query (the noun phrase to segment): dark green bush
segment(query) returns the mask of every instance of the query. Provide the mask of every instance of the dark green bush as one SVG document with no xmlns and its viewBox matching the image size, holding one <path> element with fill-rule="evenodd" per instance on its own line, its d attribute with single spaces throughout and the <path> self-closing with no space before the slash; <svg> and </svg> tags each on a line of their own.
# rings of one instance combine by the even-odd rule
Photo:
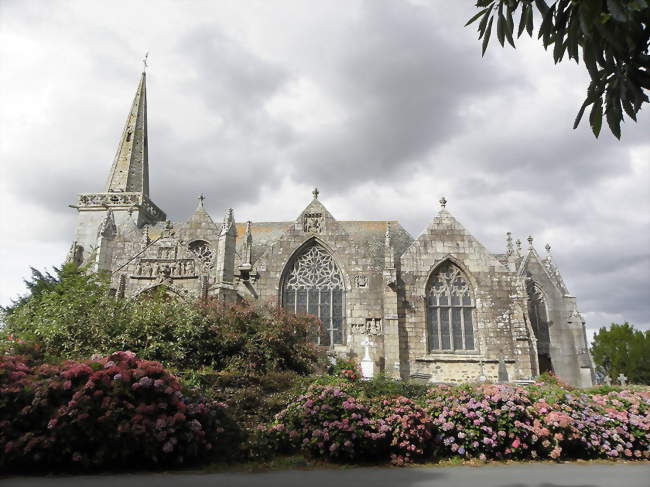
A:
<svg viewBox="0 0 650 487">
<path fill-rule="evenodd" d="M 154 294 L 137 299 L 117 299 L 110 296 L 108 282 L 99 275 L 86 273 L 66 266 L 59 281 L 36 295 L 22 301 L 6 315 L 6 327 L 0 334 L 0 343 L 11 336 L 41 345 L 49 359 L 73 359 L 88 358 L 94 354 L 109 354 L 116 350 L 131 350 L 144 359 L 160 361 L 166 366 L 177 370 L 209 368 L 251 374 L 265 374 L 272 371 L 293 371 L 300 374 L 308 374 L 316 370 L 319 358 L 319 349 L 307 341 L 307 335 L 320 325 L 316 319 L 287 313 L 280 309 L 244 303 L 229 305 L 217 300 L 190 302 Z"/>
</svg>

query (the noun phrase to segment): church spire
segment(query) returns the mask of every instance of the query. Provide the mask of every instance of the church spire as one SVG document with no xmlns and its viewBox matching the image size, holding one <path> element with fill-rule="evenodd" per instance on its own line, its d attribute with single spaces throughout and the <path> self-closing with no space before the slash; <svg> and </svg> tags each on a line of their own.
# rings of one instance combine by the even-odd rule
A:
<svg viewBox="0 0 650 487">
<path fill-rule="evenodd" d="M 148 197 L 149 190 L 148 171 L 147 122 L 146 84 L 146 73 L 143 71 L 118 147 L 116 155 L 109 175 L 106 187 L 106 192 L 139 192 Z"/>
</svg>

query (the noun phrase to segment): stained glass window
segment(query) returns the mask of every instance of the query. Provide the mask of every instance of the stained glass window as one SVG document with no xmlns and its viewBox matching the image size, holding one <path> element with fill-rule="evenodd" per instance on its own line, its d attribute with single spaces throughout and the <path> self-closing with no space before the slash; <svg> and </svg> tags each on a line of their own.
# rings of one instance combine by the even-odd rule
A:
<svg viewBox="0 0 650 487">
<path fill-rule="evenodd" d="M 429 351 L 437 351 L 471 350 L 475 349 L 473 318 L 474 301 L 469 283 L 459 268 L 451 262 L 447 262 L 437 269 L 431 280 L 427 295 L 427 338 Z"/>
<path fill-rule="evenodd" d="M 284 281 L 282 296 L 282 301 L 284 308 L 297 313 L 307 313 L 317 316 L 323 324 L 323 332 L 317 341 L 320 345 L 327 346 L 334 344 L 342 344 L 344 339 L 343 329 L 344 325 L 344 283 L 341 272 L 329 253 L 319 245 L 312 245 L 294 260 L 290 271 Z"/>
</svg>

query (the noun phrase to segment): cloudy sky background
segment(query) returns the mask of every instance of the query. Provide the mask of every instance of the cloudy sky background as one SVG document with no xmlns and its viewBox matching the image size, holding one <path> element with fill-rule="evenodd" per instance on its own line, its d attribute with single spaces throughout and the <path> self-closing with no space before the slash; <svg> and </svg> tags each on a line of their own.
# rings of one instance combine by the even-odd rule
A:
<svg viewBox="0 0 650 487">
<path fill-rule="evenodd" d="M 312 186 L 320 187 L 321 199 L 338 219 L 398 219 L 416 237 L 437 212 L 439 196 L 446 195 L 449 209 L 492 252 L 504 252 L 506 231 L 523 240 L 532 233 L 539 252 L 550 241 L 555 259 L 588 322 L 590 332 L 611 322 L 628 320 L 641 328 L 650 329 L 650 109 L 646 107 L 637 123 L 625 123 L 620 143 L 606 131 L 595 141 L 586 123 L 574 132 L 570 127 L 586 91 L 587 77 L 583 67 L 567 61 L 558 66 L 536 41 L 521 40 L 516 51 L 493 45 L 482 59 L 475 29 L 462 27 L 475 10 L 472 1 L 442 0 L 293 1 L 91 2 L 0 0 L 0 162 L 1 166 L 0 305 L 24 292 L 22 278 L 29 275 L 29 266 L 40 268 L 61 264 L 68 250 L 77 216 L 69 207 L 78 192 L 102 191 L 142 67 L 140 59 L 149 50 L 148 91 L 151 198 L 175 220 L 189 218 L 200 192 L 207 194 L 206 206 L 217 221 L 226 207 L 234 207 L 237 220 L 294 220 L 310 199 Z"/>
</svg>

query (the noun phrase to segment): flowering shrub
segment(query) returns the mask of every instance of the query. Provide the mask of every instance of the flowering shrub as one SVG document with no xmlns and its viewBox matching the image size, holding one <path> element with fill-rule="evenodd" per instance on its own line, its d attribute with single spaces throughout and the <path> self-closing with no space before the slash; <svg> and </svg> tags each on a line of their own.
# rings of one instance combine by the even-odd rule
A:
<svg viewBox="0 0 650 487">
<path fill-rule="evenodd" d="M 401 465 L 422 459 L 448 457 L 477 458 L 482 460 L 531 459 L 650 458 L 650 392 L 620 391 L 591 395 L 563 389 L 559 384 L 541 385 L 527 388 L 508 385 L 440 386 L 429 390 L 424 407 L 411 399 L 399 396 L 395 398 L 376 396 L 362 400 L 354 397 L 367 397 L 356 382 L 340 386 L 314 386 L 278 414 L 270 425 L 261 427 L 255 439 L 270 452 L 301 450 L 310 456 L 339 461 L 353 461 L 388 458 L 395 464 Z"/>
<path fill-rule="evenodd" d="M 535 403 L 531 411 L 531 416 L 535 417 L 531 430 L 534 434 L 537 451 L 551 458 L 612 458 L 621 457 L 629 459 L 650 458 L 650 395 L 628 391 L 620 391 L 607 394 L 589 396 L 585 394 L 566 393 L 563 399 L 554 404 L 550 404 L 542 400 Z"/>
<path fill-rule="evenodd" d="M 275 420 L 265 428 L 266 435 L 279 450 L 298 449 L 313 457 L 321 457 L 336 461 L 356 461 L 382 457 L 385 453 L 388 440 L 387 433 L 389 429 L 383 421 L 371 418 L 370 408 L 339 388 L 330 386 L 311 386 L 305 394 L 300 396 L 285 409 L 276 415 Z"/>
<path fill-rule="evenodd" d="M 358 369 L 356 362 L 352 360 L 347 360 L 337 357 L 336 362 L 330 366 L 329 371 L 330 374 L 341 378 L 351 382 L 357 381 L 360 375 Z"/>
<path fill-rule="evenodd" d="M 46 364 L 32 367 L 22 356 L 0 356 L 0 469 L 41 468 L 80 466 L 87 467 L 162 465 L 184 463 L 212 454 L 216 455 L 237 449 L 238 433 L 229 421 L 222 404 L 183 395 L 177 378 L 165 371 L 160 363 L 140 360 L 131 352 L 117 352 L 107 357 L 81 362 L 67 361 L 60 365 Z"/>
<path fill-rule="evenodd" d="M 442 448 L 441 454 L 478 457 L 482 459 L 491 458 L 526 458 L 530 456 L 530 446 L 532 434 L 527 427 L 532 423 L 527 409 L 531 404 L 524 388 L 505 386 L 483 385 L 472 387 L 468 386 L 454 388 L 442 386 L 430 391 L 431 397 L 428 401 L 428 408 L 437 429 L 436 440 Z"/>
<path fill-rule="evenodd" d="M 426 453 L 430 452 L 432 444 L 431 440 L 432 436 L 433 420 L 427 413 L 412 400 L 401 396 L 396 398 L 379 400 L 373 408 L 373 412 L 388 429 L 390 440 L 389 451 L 392 464 L 403 465 L 407 463 L 411 463 L 416 459 L 424 457 Z"/>
<path fill-rule="evenodd" d="M 534 402 L 530 399 L 540 395 L 539 389 L 533 389 L 533 394 L 521 387 L 484 385 L 486 386 L 452 388 L 442 387 L 431 390 L 428 407 L 438 431 L 436 439 L 444 456 L 458 455 L 477 457 L 481 459 L 527 458 L 576 459 L 625 457 L 629 459 L 638 458 L 650 458 L 650 395 L 646 393 L 634 393 L 630 391 L 612 392 L 605 396 L 581 394 L 569 390 L 557 397 L 557 389 L 547 396 L 556 398 L 551 403 L 542 397 Z"/>
</svg>

